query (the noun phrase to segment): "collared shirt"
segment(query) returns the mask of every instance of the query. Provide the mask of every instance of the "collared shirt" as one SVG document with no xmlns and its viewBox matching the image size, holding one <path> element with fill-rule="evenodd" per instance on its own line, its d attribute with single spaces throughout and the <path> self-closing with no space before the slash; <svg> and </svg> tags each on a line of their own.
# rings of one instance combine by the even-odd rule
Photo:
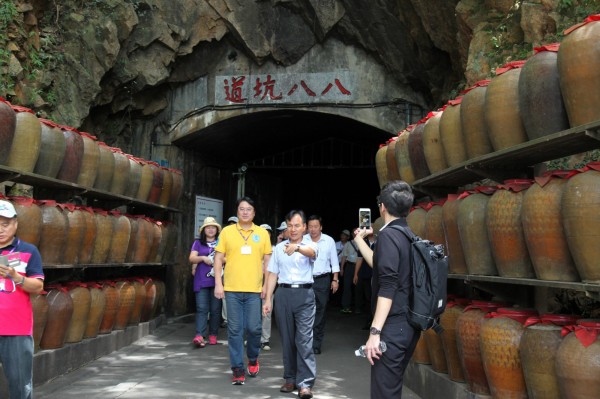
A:
<svg viewBox="0 0 600 399">
<path fill-rule="evenodd" d="M 247 292 L 260 293 L 262 290 L 263 276 L 263 259 L 265 255 L 271 254 L 272 250 L 269 234 L 265 229 L 253 224 L 249 230 L 242 229 L 239 224 L 233 224 L 223 228 L 219 236 L 219 241 L 215 249 L 218 252 L 225 254 L 226 260 L 226 266 L 224 269 L 224 290 L 234 292 Z M 242 253 L 242 247 L 250 246 L 250 254 Z"/>
<path fill-rule="evenodd" d="M 356 263 L 357 259 L 359 256 L 353 245 L 354 244 L 350 242 L 352 241 L 347 241 L 343 249 L 341 256 L 345 256 L 347 262 Z"/>
<path fill-rule="evenodd" d="M 278 283 L 291 284 L 302 284 L 313 283 L 313 277 L 312 269 L 315 258 L 310 258 L 298 252 L 288 255 L 284 252 L 285 244 L 289 243 L 289 240 L 284 240 L 275 247 L 268 266 L 268 271 L 278 275 Z M 317 258 L 319 254 L 319 248 L 317 244 L 312 242 L 311 238 L 304 236 L 300 244 L 302 246 L 308 246 L 314 249 Z"/>
<path fill-rule="evenodd" d="M 340 271 L 339 262 L 335 242 L 332 237 L 328 236 L 327 234 L 321 233 L 319 240 L 316 243 L 319 250 L 318 255 L 314 263 L 313 271 L 313 275 L 316 276 L 329 273 L 336 273 Z M 308 233 L 304 238 L 312 239 Z"/>
<path fill-rule="evenodd" d="M 32 335 L 33 329 L 33 315 L 32 306 L 29 293 L 24 291 L 20 285 L 14 285 L 13 281 L 7 278 L 0 278 L 0 282 L 6 291 L 0 292 L 0 336 L 28 336 Z M 32 278 L 44 279 L 41 257 L 39 251 L 34 245 L 27 243 L 15 238 L 11 244 L 4 248 L 0 249 L 1 255 L 6 255 L 12 253 L 18 254 L 20 260 L 20 264 L 14 268 L 20 275 Z M 10 292 L 14 288 L 14 292 Z"/>
</svg>

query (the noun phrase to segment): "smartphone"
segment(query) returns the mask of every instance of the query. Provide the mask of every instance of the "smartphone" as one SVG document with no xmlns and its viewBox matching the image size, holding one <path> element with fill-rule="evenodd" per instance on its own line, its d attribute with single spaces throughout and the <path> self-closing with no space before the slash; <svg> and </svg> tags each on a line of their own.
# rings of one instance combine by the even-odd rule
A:
<svg viewBox="0 0 600 399">
<path fill-rule="evenodd" d="M 371 210 L 368 208 L 360 208 L 359 211 L 359 228 L 370 228 L 371 226 Z"/>
</svg>

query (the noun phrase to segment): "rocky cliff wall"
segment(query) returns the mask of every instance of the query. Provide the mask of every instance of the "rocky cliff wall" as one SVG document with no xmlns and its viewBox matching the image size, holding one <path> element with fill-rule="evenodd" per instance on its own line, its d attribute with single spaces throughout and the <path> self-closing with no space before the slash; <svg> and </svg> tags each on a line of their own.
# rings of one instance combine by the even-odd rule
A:
<svg viewBox="0 0 600 399">
<path fill-rule="evenodd" d="M 218 59 L 236 56 L 228 49 L 232 46 L 258 66 L 271 61 L 284 68 L 293 66 L 312 49 L 333 38 L 363 50 L 379 63 L 398 84 L 408 86 L 433 109 L 462 87 L 490 75 L 497 64 L 529 54 L 533 45 L 558 39 L 562 27 L 599 7 L 598 0 L 443 0 L 280 0 L 258 1 L 236 0 L 115 0 L 91 1 L 9 0 L 0 7 L 4 36 L 0 36 L 1 93 L 15 103 L 30 106 L 57 122 L 91 130 L 101 135 L 111 135 L 107 140 L 126 149 L 133 144 L 129 134 L 137 120 L 157 117 L 166 106 L 167 93 L 175 86 L 201 77 L 212 71 Z"/>
</svg>

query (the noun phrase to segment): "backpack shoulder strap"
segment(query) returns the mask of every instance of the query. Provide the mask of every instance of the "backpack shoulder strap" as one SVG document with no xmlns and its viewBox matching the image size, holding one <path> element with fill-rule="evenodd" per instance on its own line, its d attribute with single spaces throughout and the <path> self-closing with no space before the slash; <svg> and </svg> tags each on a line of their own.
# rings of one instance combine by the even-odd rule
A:
<svg viewBox="0 0 600 399">
<path fill-rule="evenodd" d="M 388 226 L 393 229 L 401 232 L 408 238 L 410 242 L 413 242 L 415 240 L 416 236 L 412 231 L 408 230 L 402 226 L 395 225 L 391 226 Z"/>
</svg>

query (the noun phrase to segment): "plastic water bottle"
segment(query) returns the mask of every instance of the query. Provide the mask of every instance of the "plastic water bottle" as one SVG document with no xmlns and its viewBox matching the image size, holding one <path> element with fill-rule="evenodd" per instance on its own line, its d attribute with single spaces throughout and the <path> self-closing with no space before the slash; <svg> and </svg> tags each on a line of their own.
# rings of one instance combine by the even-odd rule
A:
<svg viewBox="0 0 600 399">
<path fill-rule="evenodd" d="M 355 351 L 355 356 L 360 357 L 366 357 L 365 352 L 365 345 L 362 345 L 360 348 Z M 386 351 L 387 350 L 387 346 L 385 342 L 381 341 L 380 340 L 379 348 L 382 353 Z"/>
</svg>

